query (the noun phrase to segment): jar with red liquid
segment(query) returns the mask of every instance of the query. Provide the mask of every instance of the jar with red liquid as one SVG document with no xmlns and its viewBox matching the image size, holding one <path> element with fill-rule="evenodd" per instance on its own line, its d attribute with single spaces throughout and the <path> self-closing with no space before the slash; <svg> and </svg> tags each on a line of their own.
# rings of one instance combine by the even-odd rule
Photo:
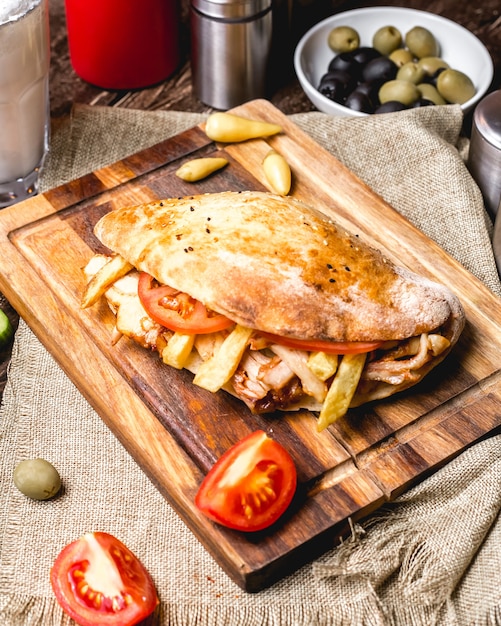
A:
<svg viewBox="0 0 501 626">
<path fill-rule="evenodd" d="M 180 9 L 178 0 L 65 0 L 67 29 L 71 62 L 76 73 L 85 81 L 101 88 L 115 90 L 127 90 L 143 88 L 159 83 L 169 77 L 176 69 L 180 60 L 179 30 L 180 26 Z"/>
</svg>

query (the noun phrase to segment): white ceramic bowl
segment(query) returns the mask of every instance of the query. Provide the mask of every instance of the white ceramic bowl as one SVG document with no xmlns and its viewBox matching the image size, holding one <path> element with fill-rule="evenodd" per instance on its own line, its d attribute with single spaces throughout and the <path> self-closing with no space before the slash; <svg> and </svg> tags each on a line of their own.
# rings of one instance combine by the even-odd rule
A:
<svg viewBox="0 0 501 626">
<path fill-rule="evenodd" d="M 460 70 L 470 77 L 476 88 L 476 95 L 461 106 L 465 113 L 475 106 L 489 88 L 493 77 L 493 63 L 488 51 L 478 38 L 465 28 L 452 21 L 432 13 L 411 9 L 395 7 L 370 7 L 338 13 L 320 22 L 310 29 L 299 41 L 294 54 L 294 66 L 299 82 L 308 97 L 318 110 L 332 115 L 360 117 L 368 114 L 352 110 L 333 101 L 319 93 L 316 88 L 335 53 L 327 46 L 328 35 L 334 27 L 346 25 L 351 26 L 359 33 L 361 46 L 372 46 L 372 37 L 380 27 L 391 25 L 399 29 L 403 37 L 413 26 L 423 26 L 433 33 L 440 46 L 440 56 L 454 69 Z"/>
</svg>

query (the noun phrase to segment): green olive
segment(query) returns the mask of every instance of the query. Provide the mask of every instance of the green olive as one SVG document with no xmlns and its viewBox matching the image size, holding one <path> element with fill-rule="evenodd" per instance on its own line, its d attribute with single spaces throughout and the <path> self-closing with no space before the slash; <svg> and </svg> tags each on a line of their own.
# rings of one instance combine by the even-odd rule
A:
<svg viewBox="0 0 501 626">
<path fill-rule="evenodd" d="M 395 79 L 387 82 L 382 85 L 378 93 L 380 102 L 382 104 L 391 101 L 395 101 L 400 102 L 406 106 L 410 106 L 420 98 L 420 93 L 415 84 L 409 81 Z"/>
<path fill-rule="evenodd" d="M 356 30 L 348 26 L 340 26 L 331 30 L 328 36 L 328 45 L 335 53 L 348 52 L 357 49 L 360 45 L 360 37 Z"/>
<path fill-rule="evenodd" d="M 447 69 L 439 74 L 437 81 L 437 89 L 439 93 L 447 102 L 457 104 L 463 104 L 475 95 L 476 90 L 474 84 L 467 75 L 460 71 L 452 69 Z"/>
<path fill-rule="evenodd" d="M 389 56 L 390 60 L 392 60 L 398 67 L 402 67 L 406 63 L 414 61 L 414 58 L 412 54 L 408 49 L 404 48 L 398 48 L 392 52 Z"/>
<path fill-rule="evenodd" d="M 424 57 L 437 56 L 439 55 L 439 46 L 433 34 L 426 28 L 420 26 L 416 26 L 409 31 L 408 31 L 405 37 L 405 44 L 412 54 L 419 59 Z"/>
<path fill-rule="evenodd" d="M 21 493 L 32 499 L 39 500 L 46 500 L 56 495 L 61 487 L 61 480 L 59 474 L 53 465 L 44 459 L 38 458 L 21 461 L 16 467 L 13 476 L 14 483 Z"/>
<path fill-rule="evenodd" d="M 415 84 L 422 82 L 425 76 L 425 72 L 423 68 L 419 67 L 418 63 L 410 62 L 403 65 L 397 72 L 396 79 L 401 80 L 406 80 L 411 82 Z"/>
<path fill-rule="evenodd" d="M 417 87 L 421 94 L 421 97 L 432 102 L 436 105 L 444 105 L 447 103 L 444 99 L 439 93 L 435 86 L 431 84 L 427 83 L 422 83 L 417 85 Z"/>
<path fill-rule="evenodd" d="M 418 60 L 418 64 L 428 75 L 433 76 L 438 69 L 445 68 L 445 69 L 449 68 L 449 64 L 445 61 L 439 57 L 424 57 Z"/>
<path fill-rule="evenodd" d="M 386 56 L 401 46 L 403 41 L 401 33 L 396 27 L 389 25 L 390 26 L 385 26 L 378 29 L 373 36 L 372 45 L 377 51 Z"/>
</svg>

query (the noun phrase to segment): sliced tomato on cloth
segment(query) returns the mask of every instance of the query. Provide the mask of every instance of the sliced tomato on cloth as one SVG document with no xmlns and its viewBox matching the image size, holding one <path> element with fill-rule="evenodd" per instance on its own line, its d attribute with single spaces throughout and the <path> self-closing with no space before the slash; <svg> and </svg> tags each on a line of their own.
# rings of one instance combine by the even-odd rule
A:
<svg viewBox="0 0 501 626">
<path fill-rule="evenodd" d="M 297 477 L 294 461 L 282 445 L 272 439 L 263 431 L 259 430 L 252 433 L 227 450 L 211 469 L 203 481 L 195 498 L 195 504 L 207 517 L 229 528 L 250 532 L 261 530 L 276 522 L 289 506 L 296 491 Z"/>
<path fill-rule="evenodd" d="M 269 341 L 296 349 L 308 351 L 319 351 L 331 354 L 346 354 L 367 353 L 377 349 L 384 343 L 380 341 L 368 342 L 335 342 L 316 340 L 306 340 L 284 337 L 259 331 L 259 334 Z"/>
<path fill-rule="evenodd" d="M 138 286 L 138 295 L 145 309 L 153 320 L 171 330 L 189 334 L 204 334 L 219 331 L 230 327 L 235 323 L 223 315 L 211 312 L 199 301 L 166 285 L 158 285 L 153 277 L 147 273 L 141 271 Z"/>
<path fill-rule="evenodd" d="M 113 536 L 102 532 L 88 533 L 65 547 L 57 557 L 50 573 L 51 584 L 57 600 L 63 610 L 81 626 L 132 626 L 142 621 L 154 611 L 158 603 L 156 590 L 149 574 L 134 554 L 121 542 Z"/>
</svg>

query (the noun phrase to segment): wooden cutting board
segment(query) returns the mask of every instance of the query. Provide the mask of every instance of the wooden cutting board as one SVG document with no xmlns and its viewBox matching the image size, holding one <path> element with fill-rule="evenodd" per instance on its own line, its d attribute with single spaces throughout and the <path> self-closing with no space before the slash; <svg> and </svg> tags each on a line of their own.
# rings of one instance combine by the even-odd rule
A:
<svg viewBox="0 0 501 626">
<path fill-rule="evenodd" d="M 499 426 L 501 419 L 501 308 L 498 300 L 476 279 L 400 215 L 268 102 L 259 99 L 234 110 L 240 114 L 281 124 L 285 132 L 266 140 L 218 146 L 207 138 L 201 125 L 103 169 L 0 212 L 0 289 L 169 502 L 233 580 L 247 591 L 258 591 L 333 546 L 352 520 L 360 519 L 391 500 Z M 83 284 L 82 268 L 95 251 L 103 251 L 92 232 L 96 220 L 110 209 L 165 197 L 243 189 L 267 189 L 260 162 L 271 146 L 287 157 L 294 173 L 293 195 L 320 209 L 403 265 L 448 285 L 462 299 L 468 322 L 458 345 L 442 365 L 409 392 L 352 412 L 322 434 L 317 432 L 315 416 L 305 411 L 271 416 L 252 416 L 243 404 L 223 392 L 212 394 L 191 384 L 191 374 L 165 367 L 156 356 L 124 339 L 113 347 L 110 341 L 113 317 L 102 302 L 88 311 L 79 308 Z M 248 433 L 260 427 L 288 448 L 298 467 L 299 493 L 286 517 L 274 528 L 252 536 L 224 529 L 203 518 L 192 503 L 202 477 L 227 448 Z M 193 157 L 222 154 L 231 162 L 224 170 L 197 184 L 184 183 L 173 174 L 181 163 Z"/>
</svg>

